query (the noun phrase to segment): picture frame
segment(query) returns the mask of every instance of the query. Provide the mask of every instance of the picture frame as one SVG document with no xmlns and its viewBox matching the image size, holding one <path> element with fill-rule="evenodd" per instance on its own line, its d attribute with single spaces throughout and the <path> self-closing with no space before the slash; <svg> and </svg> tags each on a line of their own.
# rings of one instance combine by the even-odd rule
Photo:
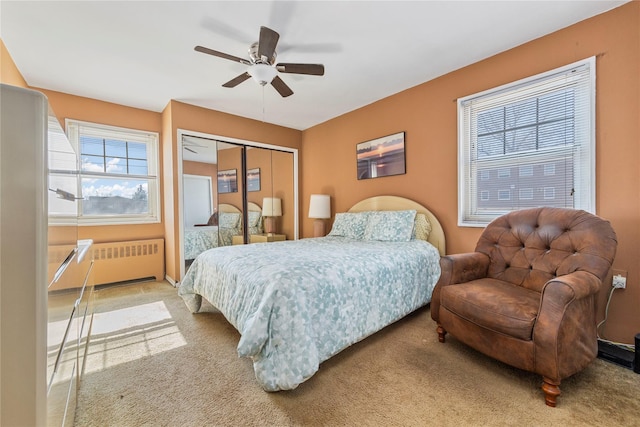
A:
<svg viewBox="0 0 640 427">
<path fill-rule="evenodd" d="M 226 170 L 218 171 L 217 175 L 218 187 L 218 193 L 233 193 L 238 191 L 237 176 L 237 170 L 235 169 Z"/>
<path fill-rule="evenodd" d="M 247 191 L 250 192 L 260 191 L 261 185 L 260 168 L 255 168 L 247 170 Z"/>
<path fill-rule="evenodd" d="M 358 143 L 356 147 L 357 169 L 357 176 L 358 180 L 405 174 L 406 170 L 405 137 L 405 131 L 396 133 L 364 142 Z"/>
</svg>

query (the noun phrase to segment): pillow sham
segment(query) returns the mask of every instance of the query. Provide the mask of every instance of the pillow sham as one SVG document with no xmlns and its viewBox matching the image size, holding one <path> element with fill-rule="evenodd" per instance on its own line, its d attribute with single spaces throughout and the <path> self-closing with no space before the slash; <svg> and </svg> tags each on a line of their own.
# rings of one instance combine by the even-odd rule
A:
<svg viewBox="0 0 640 427">
<path fill-rule="evenodd" d="M 248 214 L 248 223 L 249 227 L 258 227 L 260 224 L 262 216 L 261 217 L 261 212 L 257 211 L 249 211 Z"/>
<path fill-rule="evenodd" d="M 365 240 L 390 241 L 395 242 L 410 241 L 412 236 L 416 214 L 416 210 L 405 210 L 401 211 L 376 211 L 370 212 L 369 218 L 363 238 Z"/>
<path fill-rule="evenodd" d="M 422 213 L 417 213 L 415 218 L 413 231 L 412 234 L 412 239 L 415 239 L 427 241 L 429 237 L 432 227 L 426 215 Z"/>
<path fill-rule="evenodd" d="M 240 213 L 226 212 L 220 212 L 218 216 L 219 220 L 219 227 L 224 228 L 238 228 L 240 221 Z"/>
<path fill-rule="evenodd" d="M 328 235 L 331 236 L 340 236 L 355 239 L 362 239 L 367 225 L 370 212 L 346 212 L 344 213 L 336 213 L 334 222 L 331 230 Z"/>
</svg>

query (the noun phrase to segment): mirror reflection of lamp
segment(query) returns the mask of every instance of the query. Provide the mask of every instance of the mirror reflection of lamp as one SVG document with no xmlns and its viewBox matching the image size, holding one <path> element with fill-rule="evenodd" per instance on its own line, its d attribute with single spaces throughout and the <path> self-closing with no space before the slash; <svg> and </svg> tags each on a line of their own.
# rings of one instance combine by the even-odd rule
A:
<svg viewBox="0 0 640 427">
<path fill-rule="evenodd" d="M 330 200 L 330 196 L 322 194 L 312 194 L 310 197 L 309 218 L 314 218 L 314 237 L 324 237 L 326 234 L 326 220 L 331 217 Z"/>
<path fill-rule="evenodd" d="M 277 217 L 282 216 L 282 206 L 280 198 L 266 197 L 268 198 L 263 198 L 262 215 L 264 218 L 264 222 L 265 232 L 268 234 L 277 234 Z"/>
</svg>

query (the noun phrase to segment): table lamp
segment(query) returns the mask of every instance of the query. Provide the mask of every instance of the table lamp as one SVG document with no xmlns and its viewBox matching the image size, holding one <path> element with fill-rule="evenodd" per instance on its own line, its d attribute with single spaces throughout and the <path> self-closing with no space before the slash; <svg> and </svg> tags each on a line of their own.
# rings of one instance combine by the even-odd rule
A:
<svg viewBox="0 0 640 427">
<path fill-rule="evenodd" d="M 331 217 L 330 200 L 330 196 L 322 194 L 312 194 L 310 197 L 309 218 L 314 218 L 314 237 L 324 237 L 326 234 L 326 220 Z"/>
<path fill-rule="evenodd" d="M 264 222 L 265 232 L 268 234 L 273 234 L 277 233 L 277 217 L 282 216 L 282 207 L 280 198 L 273 198 L 269 197 L 267 198 L 263 198 L 262 215 L 264 218 Z"/>
</svg>

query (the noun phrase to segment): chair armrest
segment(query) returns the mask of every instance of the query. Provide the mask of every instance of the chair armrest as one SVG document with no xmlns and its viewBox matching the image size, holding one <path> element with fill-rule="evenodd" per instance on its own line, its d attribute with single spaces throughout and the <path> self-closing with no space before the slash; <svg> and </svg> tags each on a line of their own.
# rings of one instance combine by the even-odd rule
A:
<svg viewBox="0 0 640 427">
<path fill-rule="evenodd" d="M 535 346 L 536 361 L 535 371 L 544 376 L 558 381 L 569 376 L 585 367 L 597 355 L 597 339 L 595 313 L 595 297 L 602 283 L 598 277 L 591 273 L 584 271 L 578 271 L 555 278 L 547 282 L 542 289 L 539 313 L 533 331 L 533 339 Z"/>
<path fill-rule="evenodd" d="M 459 283 L 463 283 L 485 277 L 487 273 L 490 261 L 488 256 L 479 252 L 457 254 L 447 255 L 440 258 L 441 274 L 439 279 L 434 289 L 430 306 L 431 316 L 433 320 L 438 321 L 439 315 L 440 295 L 440 291 L 443 286 L 453 285 Z"/>
<path fill-rule="evenodd" d="M 602 282 L 594 274 L 584 271 L 575 271 L 575 272 L 554 278 L 546 283 L 542 290 L 542 305 L 546 299 L 553 300 L 553 305 L 565 305 L 569 303 L 573 300 L 580 299 L 596 294 L 599 290 Z"/>
<path fill-rule="evenodd" d="M 446 285 L 466 282 L 486 277 L 490 261 L 488 256 L 479 252 L 468 253 L 449 255 L 441 257 L 440 263 L 442 272 L 438 283 L 442 283 L 442 285 Z"/>
</svg>

